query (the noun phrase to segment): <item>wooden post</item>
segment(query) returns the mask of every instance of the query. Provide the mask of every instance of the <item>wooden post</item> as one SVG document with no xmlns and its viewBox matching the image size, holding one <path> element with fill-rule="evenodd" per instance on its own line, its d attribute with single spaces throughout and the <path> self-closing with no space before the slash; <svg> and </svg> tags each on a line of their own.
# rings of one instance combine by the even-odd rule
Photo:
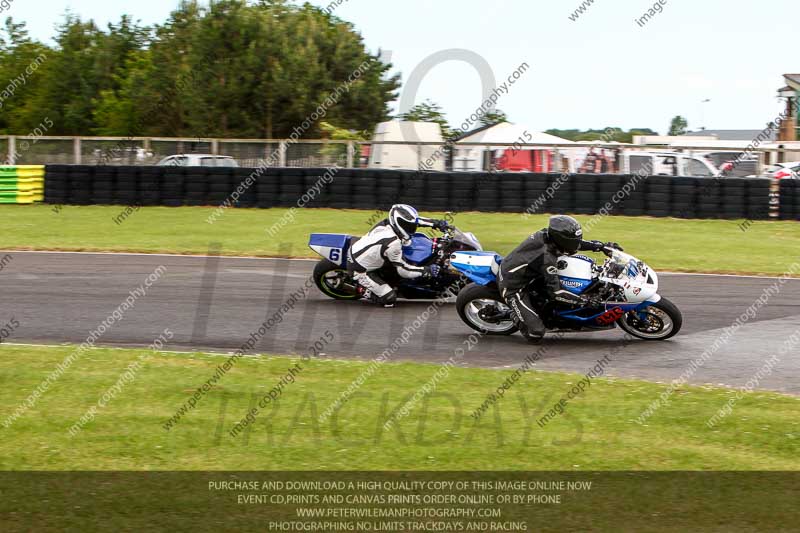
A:
<svg viewBox="0 0 800 533">
<path fill-rule="evenodd" d="M 74 160 L 74 164 L 79 165 L 82 163 L 81 143 L 81 139 L 77 136 L 74 140 L 73 144 Z"/>
<path fill-rule="evenodd" d="M 286 141 L 281 141 L 279 147 L 279 167 L 287 167 L 287 156 L 288 146 Z"/>
<path fill-rule="evenodd" d="M 347 145 L 347 168 L 355 168 L 354 164 L 355 146 L 354 141 L 350 140 Z"/>
<path fill-rule="evenodd" d="M 16 164 L 16 136 L 11 135 L 8 139 L 8 156 L 7 163 L 10 167 Z"/>
</svg>

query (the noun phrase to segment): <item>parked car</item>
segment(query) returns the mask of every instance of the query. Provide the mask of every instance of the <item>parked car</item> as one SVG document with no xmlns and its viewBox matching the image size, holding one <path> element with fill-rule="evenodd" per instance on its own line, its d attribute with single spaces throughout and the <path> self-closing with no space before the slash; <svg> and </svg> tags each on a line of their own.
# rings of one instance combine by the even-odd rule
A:
<svg viewBox="0 0 800 533">
<path fill-rule="evenodd" d="M 215 167 L 237 167 L 239 166 L 235 159 L 229 156 L 222 156 L 210 154 L 179 154 L 166 157 L 159 162 L 156 166 L 170 166 Z"/>
<path fill-rule="evenodd" d="M 140 147 L 123 147 L 118 145 L 101 149 L 93 149 L 92 154 L 98 164 L 148 164 L 154 157 L 153 152 Z"/>
<path fill-rule="evenodd" d="M 706 158 L 727 177 L 752 177 L 757 174 L 758 164 L 758 159 L 753 156 L 747 157 L 743 156 L 742 152 L 732 151 L 716 151 L 714 152 L 706 152 L 698 154 L 693 154 Z"/>
<path fill-rule="evenodd" d="M 800 179 L 800 162 L 785 162 L 783 163 L 779 163 L 767 169 L 767 176 L 774 179 Z"/>
</svg>

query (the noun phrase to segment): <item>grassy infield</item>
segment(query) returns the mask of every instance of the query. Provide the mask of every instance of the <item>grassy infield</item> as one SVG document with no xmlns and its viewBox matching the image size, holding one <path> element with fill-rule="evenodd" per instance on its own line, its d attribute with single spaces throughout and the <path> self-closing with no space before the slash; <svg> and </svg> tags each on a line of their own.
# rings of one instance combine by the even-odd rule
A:
<svg viewBox="0 0 800 533">
<path fill-rule="evenodd" d="M 56 214 L 50 206 L 4 206 L 0 209 L 3 225 L 0 247 L 12 249 L 91 251 L 125 251 L 197 254 L 207 253 L 210 242 L 223 243 L 225 255 L 315 257 L 307 245 L 308 235 L 313 232 L 351 233 L 361 235 L 368 231 L 370 219 L 377 220 L 372 212 L 348 210 L 295 210 L 290 217 L 286 209 L 230 209 L 212 226 L 205 221 L 215 210 L 208 208 L 142 208 L 117 225 L 112 220 L 123 212 L 123 207 L 90 206 L 84 207 L 65 206 Z M 792 222 L 755 222 L 744 231 L 739 226 L 742 221 L 653 219 L 649 218 L 606 217 L 587 231 L 587 238 L 617 241 L 659 270 L 764 274 L 779 275 L 797 259 L 797 251 L 800 247 L 800 226 Z M 546 225 L 547 216 L 539 215 L 524 219 L 519 214 L 496 214 L 464 213 L 455 216 L 455 222 L 462 230 L 475 232 L 487 250 L 507 253 L 531 233 Z M 267 237 L 266 230 L 274 226 L 280 230 L 273 239 Z M 591 217 L 577 217 L 585 224 Z"/>
<path fill-rule="evenodd" d="M 797 470 L 800 466 L 800 398 L 754 392 L 736 404 L 735 411 L 712 430 L 703 425 L 734 393 L 724 389 L 689 387 L 677 391 L 672 402 L 641 426 L 633 421 L 663 389 L 660 385 L 631 380 L 597 379 L 587 393 L 569 404 L 565 413 L 541 429 L 532 421 L 546 399 L 549 406 L 579 379 L 573 375 L 537 372 L 527 373 L 505 398 L 476 425 L 469 415 L 508 373 L 476 369 L 456 369 L 438 387 L 439 394 L 418 405 L 395 429 L 382 432 L 380 418 L 431 378 L 438 367 L 418 364 L 388 364 L 377 371 L 342 410 L 337 423 L 313 421 L 365 367 L 365 363 L 327 360 L 302 362 L 303 371 L 283 395 L 277 410 L 263 413 L 249 435 L 232 438 L 226 432 L 244 415 L 253 394 L 265 394 L 293 363 L 289 358 L 267 357 L 242 360 L 206 398 L 169 433 L 161 426 L 223 360 L 211 355 L 151 354 L 134 380 L 74 438 L 66 431 L 112 385 L 143 350 L 97 349 L 77 362 L 24 417 L 0 431 L 0 469 L 90 470 L 383 470 Z M 3 227 L 0 249 L 50 249 L 204 253 L 212 241 L 222 242 L 225 255 L 274 255 L 311 256 L 304 242 L 311 231 L 364 233 L 370 212 L 300 211 L 273 241 L 263 231 L 280 220 L 287 210 L 230 210 L 214 226 L 204 223 L 211 209 L 143 209 L 118 226 L 111 221 L 121 210 L 107 207 L 66 207 L 57 215 L 48 206 L 2 207 Z M 611 218 L 596 225 L 588 237 L 618 241 L 660 270 L 780 274 L 800 250 L 800 225 L 759 222 L 743 233 L 735 222 Z M 70 348 L 3 347 L 0 353 L 0 412 L 3 420 L 68 353 Z M 524 221 L 517 215 L 469 214 L 457 215 L 456 224 L 477 234 L 487 248 L 505 252 L 546 221 L 541 215 Z"/>
</svg>

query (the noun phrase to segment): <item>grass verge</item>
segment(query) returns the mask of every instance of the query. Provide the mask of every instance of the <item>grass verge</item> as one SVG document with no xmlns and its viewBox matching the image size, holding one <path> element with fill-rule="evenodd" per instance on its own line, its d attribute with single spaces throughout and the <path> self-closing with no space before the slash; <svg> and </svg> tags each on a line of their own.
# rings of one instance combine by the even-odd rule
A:
<svg viewBox="0 0 800 533">
<path fill-rule="evenodd" d="M 206 220 L 215 210 L 201 207 L 166 208 L 158 207 L 139 209 L 118 225 L 113 220 L 125 210 L 120 206 L 65 206 L 59 211 L 48 205 L 20 206 L 0 206 L 4 226 L 0 241 L 1 249 L 41 250 L 143 252 L 153 253 L 202 254 L 208 253 L 210 243 L 221 243 L 224 255 L 316 257 L 307 246 L 308 235 L 313 232 L 364 234 L 378 215 L 368 211 L 321 209 L 228 209 L 216 223 L 208 224 Z M 782 275 L 796 259 L 795 251 L 800 248 L 800 223 L 758 221 L 744 231 L 740 227 L 741 221 L 660 219 L 641 217 L 611 217 L 603 219 L 588 232 L 586 238 L 620 242 L 629 251 L 659 270 L 698 272 Z M 525 219 L 519 214 L 462 213 L 456 215 L 455 222 L 462 230 L 475 232 L 486 249 L 506 254 L 532 232 L 546 226 L 548 215 L 538 215 Z M 273 238 L 268 237 L 267 230 L 274 227 L 278 230 Z M 578 216 L 584 224 L 591 218 Z"/>
<path fill-rule="evenodd" d="M 456 368 L 440 382 L 434 394 L 422 400 L 390 430 L 382 429 L 387 418 L 437 372 L 438 366 L 407 363 L 381 365 L 336 415 L 320 423 L 318 418 L 369 365 L 365 362 L 330 360 L 303 361 L 281 357 L 243 358 L 168 432 L 163 425 L 226 359 L 206 354 L 173 354 L 124 349 L 95 349 L 78 359 L 26 414 L 6 428 L 2 423 L 74 347 L 0 346 L 0 413 L 0 470 L 451 470 L 466 471 L 513 470 L 800 470 L 800 398 L 760 392 L 747 395 L 735 405 L 734 412 L 711 430 L 704 424 L 734 393 L 726 389 L 687 387 L 677 391 L 671 404 L 661 409 L 642 426 L 633 421 L 664 390 L 662 385 L 630 380 L 598 379 L 583 395 L 569 403 L 565 412 L 541 428 L 534 422 L 578 381 L 579 375 L 529 372 L 476 424 L 470 415 L 510 373 L 487 370 Z M 263 410 L 247 432 L 231 438 L 228 431 L 298 362 L 302 368 L 295 381 L 286 385 L 280 399 Z M 68 431 L 106 392 L 113 389 L 126 369 L 137 360 L 143 365 L 74 437 Z"/>
</svg>

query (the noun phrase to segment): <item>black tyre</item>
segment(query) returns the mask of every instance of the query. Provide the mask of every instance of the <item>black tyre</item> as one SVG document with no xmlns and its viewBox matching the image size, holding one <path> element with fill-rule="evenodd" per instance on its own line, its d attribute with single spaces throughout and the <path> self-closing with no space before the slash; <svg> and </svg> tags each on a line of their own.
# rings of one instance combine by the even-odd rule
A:
<svg viewBox="0 0 800 533">
<path fill-rule="evenodd" d="M 323 294 L 337 300 L 357 300 L 361 298 L 361 294 L 357 291 L 357 285 L 347 270 L 327 260 L 323 259 L 315 266 L 313 273 L 314 282 Z"/>
<path fill-rule="evenodd" d="M 517 332 L 518 328 L 511 317 L 512 310 L 505 304 L 496 286 L 484 286 L 472 283 L 468 285 L 459 292 L 456 303 L 458 313 L 463 322 L 475 330 L 487 335 L 511 335 Z"/>
<path fill-rule="evenodd" d="M 661 341 L 666 340 L 676 335 L 682 327 L 682 313 L 669 299 L 663 298 L 660 301 L 641 311 L 628 313 L 619 320 L 618 324 L 624 331 L 633 336 L 641 339 L 653 341 Z"/>
</svg>

